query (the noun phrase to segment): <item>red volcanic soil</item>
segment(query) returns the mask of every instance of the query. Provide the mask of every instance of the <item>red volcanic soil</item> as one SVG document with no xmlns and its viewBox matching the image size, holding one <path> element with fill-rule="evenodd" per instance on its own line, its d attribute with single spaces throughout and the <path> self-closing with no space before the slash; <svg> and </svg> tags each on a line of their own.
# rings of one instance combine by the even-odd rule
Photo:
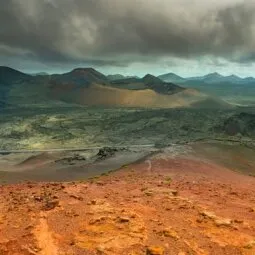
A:
<svg viewBox="0 0 255 255">
<path fill-rule="evenodd" d="M 255 178 L 239 174 L 221 166 L 196 160 L 184 158 L 162 158 L 158 156 L 148 161 L 134 164 L 124 168 L 119 171 L 93 179 L 87 182 L 59 183 L 30 183 L 15 185 L 0 186 L 0 255 L 28 255 L 37 254 L 41 255 L 104 254 L 138 255 L 146 254 L 187 255 L 196 254 L 200 255 L 213 254 L 218 255 L 255 254 Z"/>
</svg>

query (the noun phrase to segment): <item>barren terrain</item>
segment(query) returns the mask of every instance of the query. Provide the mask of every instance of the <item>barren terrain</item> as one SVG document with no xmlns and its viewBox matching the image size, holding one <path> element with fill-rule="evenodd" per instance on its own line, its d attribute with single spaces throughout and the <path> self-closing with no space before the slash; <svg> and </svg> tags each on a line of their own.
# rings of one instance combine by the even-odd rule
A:
<svg viewBox="0 0 255 255">
<path fill-rule="evenodd" d="M 162 147 L 175 143 L 184 143 L 204 139 L 220 139 L 242 141 L 246 142 L 253 141 L 255 126 L 255 108 L 219 109 L 208 109 L 204 108 L 198 109 L 181 108 L 171 109 L 156 109 L 122 108 L 88 107 L 74 106 L 31 105 L 26 107 L 14 107 L 6 108 L 1 111 L 0 128 L 0 150 L 32 150 L 55 149 L 62 148 L 67 149 L 71 149 L 102 146 L 123 146 L 156 144 Z M 248 116 L 238 116 L 242 112 L 247 112 Z M 227 127 L 223 126 L 227 121 Z M 233 129 L 229 135 L 228 131 Z M 238 115 L 233 119 L 234 115 Z"/>
<path fill-rule="evenodd" d="M 37 254 L 41 255 L 102 254 L 175 254 L 179 255 L 198 254 L 225 254 L 255 254 L 255 248 L 255 192 L 255 181 L 254 177 L 239 173 L 221 163 L 214 160 L 216 151 L 201 153 L 209 145 L 195 144 L 190 146 L 172 146 L 139 162 L 123 167 L 118 171 L 109 173 L 86 181 L 66 182 L 48 182 L 40 183 L 30 182 L 13 185 L 5 185 L 0 187 L 1 194 L 0 201 L 0 254 L 7 255 L 26 255 Z M 254 168 L 254 162 L 250 166 L 246 164 L 246 169 Z M 252 155 L 242 160 L 248 162 Z M 219 154 L 225 149 L 219 149 Z"/>
</svg>

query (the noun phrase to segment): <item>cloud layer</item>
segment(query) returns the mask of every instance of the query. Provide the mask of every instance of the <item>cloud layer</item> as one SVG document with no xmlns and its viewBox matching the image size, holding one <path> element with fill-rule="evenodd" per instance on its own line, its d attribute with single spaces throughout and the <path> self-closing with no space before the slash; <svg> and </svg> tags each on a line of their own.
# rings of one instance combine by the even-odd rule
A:
<svg viewBox="0 0 255 255">
<path fill-rule="evenodd" d="M 165 58 L 176 58 L 185 59 L 207 57 L 224 59 L 231 62 L 246 63 L 255 61 L 255 3 L 251 0 L 216 0 L 212 1 L 198 0 L 191 1 L 187 0 L 94 0 L 0 0 L 1 7 L 0 12 L 0 54 L 2 61 L 20 60 L 50 64 L 85 63 L 97 66 L 126 66 L 137 62 L 148 63 Z"/>
</svg>

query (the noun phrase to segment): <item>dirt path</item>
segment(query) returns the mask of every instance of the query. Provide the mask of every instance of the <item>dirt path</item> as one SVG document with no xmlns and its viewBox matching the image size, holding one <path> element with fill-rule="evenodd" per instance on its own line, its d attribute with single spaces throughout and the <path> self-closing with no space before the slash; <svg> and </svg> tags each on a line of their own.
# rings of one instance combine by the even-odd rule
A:
<svg viewBox="0 0 255 255">
<path fill-rule="evenodd" d="M 35 227 L 34 235 L 38 243 L 39 250 L 38 254 L 41 255 L 58 255 L 58 248 L 55 243 L 55 241 L 53 237 L 51 231 L 50 233 L 49 227 L 47 221 L 47 214 L 43 212 L 40 212 L 39 217 L 40 217 L 38 226 Z"/>
</svg>

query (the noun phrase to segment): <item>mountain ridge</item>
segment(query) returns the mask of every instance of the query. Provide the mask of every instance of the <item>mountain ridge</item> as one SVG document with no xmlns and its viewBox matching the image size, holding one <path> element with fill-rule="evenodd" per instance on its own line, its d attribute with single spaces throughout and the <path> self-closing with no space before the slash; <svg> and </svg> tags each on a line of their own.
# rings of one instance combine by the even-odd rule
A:
<svg viewBox="0 0 255 255">
<path fill-rule="evenodd" d="M 165 82 L 150 73 L 141 78 L 127 78 L 123 80 L 110 81 L 107 76 L 99 72 L 93 68 L 76 68 L 68 72 L 61 74 L 31 76 L 20 72 L 10 68 L 2 67 L 0 70 L 3 74 L 2 76 L 9 79 L 9 83 L 13 83 L 2 91 L 1 101 L 8 105 L 9 103 L 14 104 L 48 104 L 52 102 L 59 102 L 86 105 L 101 105 L 121 107 L 143 107 L 148 108 L 153 107 L 160 108 L 183 107 L 190 107 L 193 105 L 199 106 L 201 100 L 206 101 L 201 105 L 205 106 L 208 105 L 208 96 L 195 90 L 191 91 L 183 87 L 170 82 Z M 218 107 L 216 102 L 213 98 L 208 106 L 212 107 Z M 226 102 L 222 104 L 228 106 Z"/>
<path fill-rule="evenodd" d="M 166 82 L 175 82 L 184 83 L 190 81 L 200 81 L 211 84 L 212 83 L 226 82 L 239 84 L 240 83 L 250 83 L 254 82 L 255 84 L 255 78 L 253 77 L 246 77 L 242 78 L 234 74 L 228 75 L 225 76 L 220 74 L 217 72 L 210 73 L 203 76 L 199 76 L 189 77 L 185 78 L 170 72 L 171 73 L 167 73 L 157 76 L 159 78 Z"/>
<path fill-rule="evenodd" d="M 5 85 L 10 85 L 20 80 L 22 80 L 32 78 L 32 76 L 28 74 L 24 73 L 10 67 L 6 66 L 0 66 L 0 84 Z"/>
</svg>

